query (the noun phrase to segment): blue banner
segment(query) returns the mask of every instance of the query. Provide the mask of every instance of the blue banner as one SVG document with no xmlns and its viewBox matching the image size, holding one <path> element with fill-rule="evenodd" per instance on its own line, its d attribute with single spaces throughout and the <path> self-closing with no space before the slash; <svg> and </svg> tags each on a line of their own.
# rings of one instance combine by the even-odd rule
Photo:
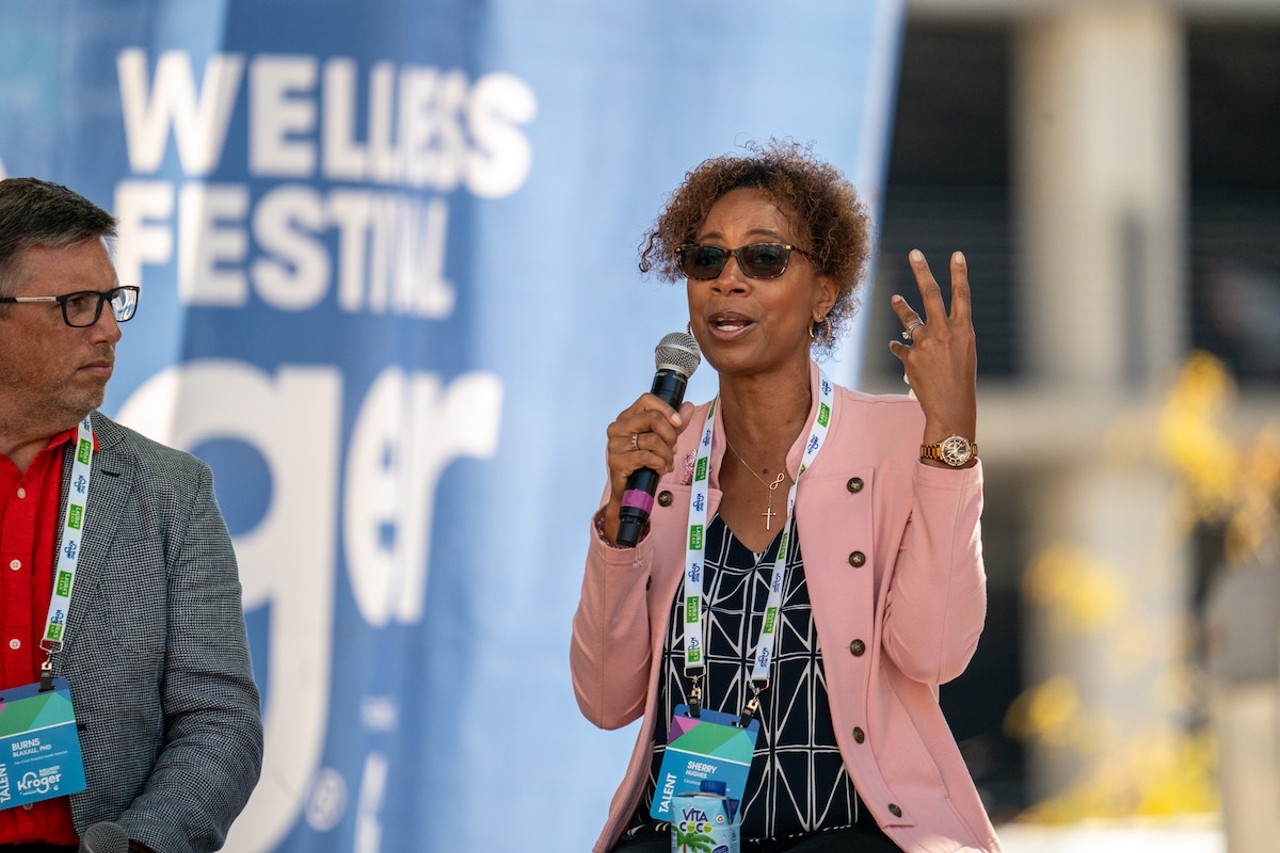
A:
<svg viewBox="0 0 1280 853">
<path fill-rule="evenodd" d="M 105 410 L 134 427 L 210 461 L 240 559 L 255 670 L 262 688 L 268 749 L 262 781 L 227 844 L 234 851 L 389 851 L 588 850 L 631 750 L 634 733 L 598 733 L 577 714 L 567 673 L 568 638 L 592 511 L 604 486 L 604 426 L 651 382 L 656 340 L 687 322 L 683 287 L 639 279 L 636 246 L 668 194 L 698 161 L 773 136 L 805 142 L 851 177 L 877 207 L 902 19 L 902 0 L 775 3 L 402 0 L 26 0 L 0 4 L 0 175 L 35 175 L 66 184 L 114 212 L 122 225 L 115 257 L 121 283 L 143 285 L 140 313 L 126 328 Z M 856 342 L 828 371 L 847 382 L 856 371 Z M 711 396 L 715 379 L 706 368 L 692 381 L 690 400 Z"/>
</svg>

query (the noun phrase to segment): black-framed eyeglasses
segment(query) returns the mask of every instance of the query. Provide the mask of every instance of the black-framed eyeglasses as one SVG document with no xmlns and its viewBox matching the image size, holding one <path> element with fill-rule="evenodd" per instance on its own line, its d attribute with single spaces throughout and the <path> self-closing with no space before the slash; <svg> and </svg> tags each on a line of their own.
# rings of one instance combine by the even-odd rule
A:
<svg viewBox="0 0 1280 853">
<path fill-rule="evenodd" d="M 110 304 L 112 313 L 117 322 L 125 322 L 132 318 L 137 310 L 140 288 L 136 286 L 120 286 L 107 291 L 78 291 L 57 296 L 0 297 L 0 303 L 59 303 L 64 321 L 69 327 L 82 328 L 93 326 L 99 320 L 104 304 Z"/>
<path fill-rule="evenodd" d="M 769 242 L 762 242 L 747 245 L 734 249 L 705 244 L 685 244 L 677 247 L 676 254 L 680 268 L 688 278 L 698 280 L 710 280 L 720 276 L 730 256 L 735 257 L 742 274 L 752 278 L 772 278 L 780 276 L 786 271 L 791 251 L 795 251 L 808 257 L 812 257 L 809 253 L 790 244 Z"/>
</svg>

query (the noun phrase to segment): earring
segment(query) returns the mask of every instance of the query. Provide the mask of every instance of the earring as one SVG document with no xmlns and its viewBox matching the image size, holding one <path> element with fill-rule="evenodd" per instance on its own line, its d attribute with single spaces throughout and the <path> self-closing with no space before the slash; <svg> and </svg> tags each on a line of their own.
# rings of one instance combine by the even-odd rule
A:
<svg viewBox="0 0 1280 853">
<path fill-rule="evenodd" d="M 691 337 L 693 337 L 692 329 L 690 320 L 686 325 L 686 333 Z"/>
<path fill-rule="evenodd" d="M 814 321 L 814 325 L 811 325 L 810 333 L 811 339 L 814 344 L 823 344 L 830 340 L 833 334 L 833 327 L 828 315 Z M 818 329 L 822 330 L 821 336 L 818 333 Z"/>
</svg>

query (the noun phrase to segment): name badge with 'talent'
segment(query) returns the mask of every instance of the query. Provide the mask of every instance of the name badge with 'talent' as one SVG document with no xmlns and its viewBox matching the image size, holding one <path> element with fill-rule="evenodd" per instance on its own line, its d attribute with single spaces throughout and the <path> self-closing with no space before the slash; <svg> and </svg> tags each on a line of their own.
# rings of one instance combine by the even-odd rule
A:
<svg viewBox="0 0 1280 853">
<path fill-rule="evenodd" d="M 75 719 L 68 684 L 65 678 L 53 678 L 52 689 L 41 690 L 38 683 L 0 691 L 0 810 L 82 791 L 87 787 Z"/>
</svg>

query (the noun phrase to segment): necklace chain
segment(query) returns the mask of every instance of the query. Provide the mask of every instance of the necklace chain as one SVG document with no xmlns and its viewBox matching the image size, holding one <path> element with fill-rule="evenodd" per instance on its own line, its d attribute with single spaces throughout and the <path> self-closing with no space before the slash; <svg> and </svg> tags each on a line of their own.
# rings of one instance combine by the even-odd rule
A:
<svg viewBox="0 0 1280 853">
<path fill-rule="evenodd" d="M 766 531 L 771 531 L 771 520 L 777 513 L 772 510 L 772 502 L 773 494 L 786 477 L 785 470 L 781 471 L 775 480 L 771 483 L 762 478 L 745 460 L 728 441 L 726 435 L 726 446 L 746 469 L 763 485 L 768 488 L 768 505 L 766 510 L 760 514 L 766 518 Z"/>
</svg>

